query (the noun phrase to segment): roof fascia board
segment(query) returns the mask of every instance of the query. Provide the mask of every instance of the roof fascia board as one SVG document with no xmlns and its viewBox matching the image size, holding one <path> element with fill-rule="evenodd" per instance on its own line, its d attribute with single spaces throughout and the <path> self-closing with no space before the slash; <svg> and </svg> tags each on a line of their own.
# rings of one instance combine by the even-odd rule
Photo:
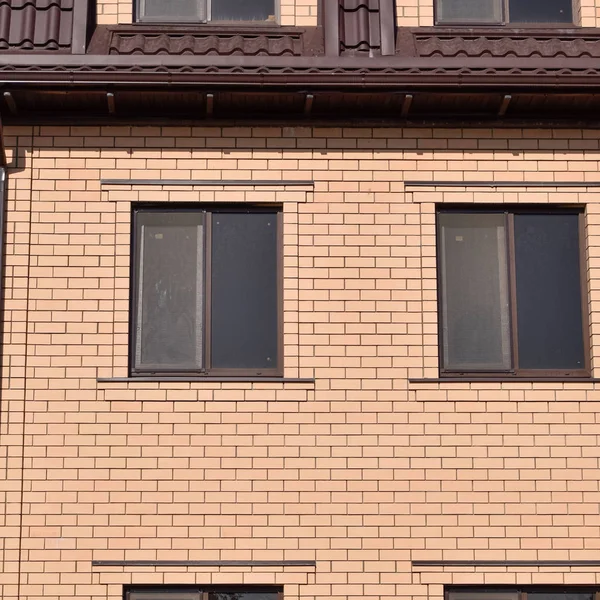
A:
<svg viewBox="0 0 600 600">
<path fill-rule="evenodd" d="M 522 69 L 543 68 L 586 69 L 598 69 L 598 59 L 587 57 L 520 58 L 490 57 L 452 57 L 448 58 L 390 57 L 384 56 L 369 58 L 349 56 L 332 57 L 289 57 L 219 56 L 115 55 L 86 55 L 0 54 L 0 66 L 29 67 L 52 67 L 56 68 L 113 66 L 130 67 L 136 66 L 143 67 L 206 67 L 275 68 L 362 70 L 373 70 L 407 68 L 485 68 Z"/>
</svg>

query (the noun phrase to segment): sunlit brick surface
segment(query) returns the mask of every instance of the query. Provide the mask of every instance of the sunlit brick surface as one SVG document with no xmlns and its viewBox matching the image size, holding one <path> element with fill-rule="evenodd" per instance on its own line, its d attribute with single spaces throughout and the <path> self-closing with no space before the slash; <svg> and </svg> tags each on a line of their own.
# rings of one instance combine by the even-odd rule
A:
<svg viewBox="0 0 600 600">
<path fill-rule="evenodd" d="M 279 0 L 278 7 L 281 25 L 310 26 L 317 26 L 317 14 L 318 0 Z M 434 0 L 397 0 L 396 4 L 398 24 L 406 27 L 429 26 L 434 25 Z M 98 23 L 103 24 L 127 24 L 132 22 L 133 14 L 133 0 L 98 0 Z M 574 18 L 575 24 L 585 27 L 600 27 L 600 5 L 597 0 L 574 0 Z M 322 0 L 326 2 L 338 0 Z"/>
<path fill-rule="evenodd" d="M 591 559 L 600 547 L 599 386 L 594 383 L 416 383 L 408 378 L 438 377 L 434 209 L 436 202 L 585 204 L 593 375 L 599 376 L 600 195 L 592 188 L 424 189 L 405 186 L 407 180 L 599 181 L 600 132 L 579 130 L 330 128 L 10 127 L 7 132 L 9 176 L 0 461 L 1 597 L 5 600 L 121 600 L 123 583 L 282 583 L 290 600 L 426 598 L 441 600 L 443 584 L 600 584 L 597 568 L 416 569 L 411 559 Z M 284 206 L 284 328 L 285 374 L 287 378 L 315 378 L 316 383 L 98 383 L 96 378 L 127 377 L 131 202 L 271 202 Z M 316 559 L 317 568 L 92 568 L 91 560 L 215 560 Z M 227 188 L 100 186 L 100 178 L 231 179 L 315 180 L 315 187 Z"/>
<path fill-rule="evenodd" d="M 290 26 L 315 26 L 317 23 L 317 8 L 318 0 L 275 0 L 280 24 Z M 98 0 L 97 4 L 98 8 L 98 24 L 131 24 L 133 19 L 134 8 L 132 0 Z"/>
</svg>

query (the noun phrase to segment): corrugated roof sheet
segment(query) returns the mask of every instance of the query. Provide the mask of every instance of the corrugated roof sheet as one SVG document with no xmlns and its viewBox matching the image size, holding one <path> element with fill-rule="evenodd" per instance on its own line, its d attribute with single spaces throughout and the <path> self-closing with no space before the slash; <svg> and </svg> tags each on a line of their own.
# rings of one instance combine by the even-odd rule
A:
<svg viewBox="0 0 600 600">
<path fill-rule="evenodd" d="M 416 55 L 420 57 L 461 57 L 476 58 L 480 57 L 517 58 L 539 57 L 544 58 L 579 58 L 583 57 L 600 58 L 600 39 L 598 30 L 574 30 L 570 31 L 558 30 L 530 30 L 526 31 L 508 28 L 500 29 L 473 28 L 467 31 L 459 30 L 449 30 L 443 31 L 426 28 L 414 28 L 412 31 Z"/>
<path fill-rule="evenodd" d="M 85 2 L 85 0 L 0 0 L 0 50 L 69 52 L 72 44 L 74 15 L 76 2 Z"/>
<path fill-rule="evenodd" d="M 379 5 L 379 0 L 344 0 L 340 7 L 340 42 L 342 52 L 348 51 L 369 52 L 380 49 L 381 45 Z"/>
<path fill-rule="evenodd" d="M 254 56 L 302 56 L 302 42 L 300 34 L 293 35 L 274 32 L 270 34 L 233 34 L 229 33 L 213 34 L 135 33 L 113 31 L 109 43 L 108 54 L 115 55 L 149 54 L 154 55 L 214 55 L 229 56 L 233 55 Z"/>
<path fill-rule="evenodd" d="M 348 54 L 387 55 L 393 54 L 395 29 L 394 0 L 327 0 L 323 3 L 325 27 L 327 39 L 327 54 L 332 55 Z"/>
</svg>

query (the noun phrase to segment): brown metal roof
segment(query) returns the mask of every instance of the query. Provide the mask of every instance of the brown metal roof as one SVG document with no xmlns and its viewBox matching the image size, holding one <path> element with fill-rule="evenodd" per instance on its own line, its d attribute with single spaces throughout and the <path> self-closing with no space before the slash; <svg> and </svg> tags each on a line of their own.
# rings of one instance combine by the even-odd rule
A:
<svg viewBox="0 0 600 600">
<path fill-rule="evenodd" d="M 596 122 L 600 101 L 600 29 L 426 28 L 395 28 L 394 0 L 322 0 L 322 25 L 310 28 L 266 26 L 258 27 L 208 24 L 174 25 L 139 24 L 97 27 L 86 53 L 87 32 L 95 20 L 87 0 L 0 0 L 0 83 L 3 87 L 0 111 L 8 119 L 21 121 L 71 119 L 242 119 L 301 120 L 377 119 L 388 122 L 435 119 L 455 119 L 471 122 L 499 122 L 559 120 Z"/>
<path fill-rule="evenodd" d="M 87 29 L 91 24 L 93 11 L 88 11 L 89 5 L 88 0 L 0 0 L 0 51 L 70 53 L 85 53 L 85 40 Z"/>
<path fill-rule="evenodd" d="M 587 57 L 600 58 L 600 29 L 586 28 L 564 30 L 558 29 L 538 29 L 484 28 L 452 29 L 451 28 L 413 28 L 399 31 L 396 53 L 424 57 L 470 57 L 527 58 L 531 57 L 552 58 L 583 58 Z"/>
<path fill-rule="evenodd" d="M 136 25 L 100 26 L 96 29 L 88 50 L 90 54 L 127 55 L 178 55 L 201 56 L 209 55 L 230 56 L 299 56 L 323 53 L 322 31 L 316 28 L 268 27 L 240 28 L 205 26 L 198 27 L 182 26 L 161 27 L 135 24 Z"/>
<path fill-rule="evenodd" d="M 395 12 L 393 0 L 322 0 L 323 18 L 326 34 L 326 51 L 328 55 L 333 56 L 348 54 L 364 54 L 368 56 L 383 55 L 390 55 L 394 53 L 394 42 Z"/>
</svg>

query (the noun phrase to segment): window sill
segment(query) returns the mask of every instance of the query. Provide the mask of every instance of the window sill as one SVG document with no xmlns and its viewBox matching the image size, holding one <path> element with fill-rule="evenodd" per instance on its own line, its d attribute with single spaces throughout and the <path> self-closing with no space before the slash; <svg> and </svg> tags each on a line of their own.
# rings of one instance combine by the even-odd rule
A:
<svg viewBox="0 0 600 600">
<path fill-rule="evenodd" d="M 600 383 L 600 378 L 586 377 L 531 377 L 527 376 L 523 377 L 472 377 L 466 376 L 464 377 L 423 378 L 413 378 L 408 380 L 410 385 L 450 383 L 465 383 L 469 384 L 486 383 L 558 383 L 562 384 L 567 383 L 589 383 L 593 384 Z"/>
<path fill-rule="evenodd" d="M 199 382 L 222 383 L 268 383 L 301 384 L 315 386 L 315 378 L 264 377 L 256 376 L 206 376 L 202 377 L 186 376 L 138 376 L 136 377 L 125 377 L 97 378 L 97 383 L 101 384 L 124 383 L 168 383 L 173 382 L 182 383 L 195 383 Z"/>
</svg>

